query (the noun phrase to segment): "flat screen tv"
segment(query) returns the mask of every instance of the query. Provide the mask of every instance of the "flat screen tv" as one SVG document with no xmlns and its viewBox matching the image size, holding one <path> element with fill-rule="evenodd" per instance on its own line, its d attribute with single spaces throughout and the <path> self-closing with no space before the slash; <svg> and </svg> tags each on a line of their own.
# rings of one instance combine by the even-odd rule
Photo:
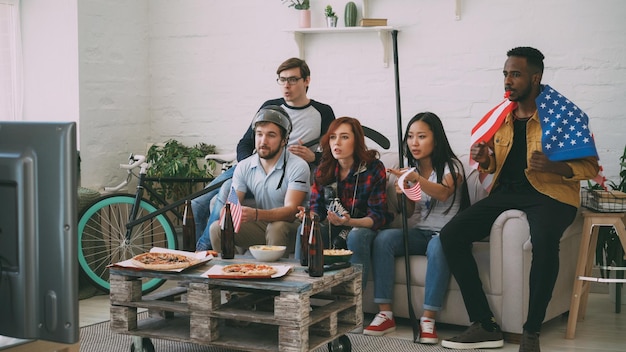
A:
<svg viewBox="0 0 626 352">
<path fill-rule="evenodd" d="M 0 335 L 23 339 L 37 339 L 72 344 L 79 340 L 77 239 L 77 161 L 76 124 L 72 122 L 0 122 Z"/>
</svg>

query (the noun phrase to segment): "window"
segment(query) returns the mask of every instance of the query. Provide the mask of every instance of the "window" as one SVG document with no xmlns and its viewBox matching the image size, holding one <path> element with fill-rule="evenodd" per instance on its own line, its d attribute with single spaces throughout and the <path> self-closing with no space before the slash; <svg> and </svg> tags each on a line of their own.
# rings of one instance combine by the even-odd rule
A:
<svg viewBox="0 0 626 352">
<path fill-rule="evenodd" d="M 19 17 L 19 0 L 0 0 L 0 120 L 22 120 L 22 75 L 21 46 L 20 24 Z"/>
</svg>

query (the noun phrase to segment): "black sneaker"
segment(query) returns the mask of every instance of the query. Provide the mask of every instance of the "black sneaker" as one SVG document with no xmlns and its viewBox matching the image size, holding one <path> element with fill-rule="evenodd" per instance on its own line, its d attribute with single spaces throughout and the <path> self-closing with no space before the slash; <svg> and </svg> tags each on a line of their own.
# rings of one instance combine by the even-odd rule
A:
<svg viewBox="0 0 626 352">
<path fill-rule="evenodd" d="M 519 352 L 540 352 L 539 333 L 525 331 L 524 329 L 520 344 Z"/>
<path fill-rule="evenodd" d="M 457 349 L 469 349 L 492 348 L 501 348 L 504 344 L 503 334 L 499 328 L 495 331 L 488 331 L 483 328 L 479 322 L 475 322 L 461 334 L 455 337 L 448 339 L 441 340 L 441 346 L 446 348 Z"/>
</svg>

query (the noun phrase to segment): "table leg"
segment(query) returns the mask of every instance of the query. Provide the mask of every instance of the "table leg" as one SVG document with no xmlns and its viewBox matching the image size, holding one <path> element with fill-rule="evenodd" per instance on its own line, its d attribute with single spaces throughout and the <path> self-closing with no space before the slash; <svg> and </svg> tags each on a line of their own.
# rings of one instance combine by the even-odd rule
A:
<svg viewBox="0 0 626 352">
<path fill-rule="evenodd" d="M 566 339 L 573 339 L 575 335 L 575 331 L 579 313 L 579 309 L 581 301 L 581 295 L 583 294 L 585 281 L 579 280 L 579 276 L 584 276 L 586 271 L 588 258 L 590 254 L 595 252 L 595 244 L 591 242 L 591 238 L 593 223 L 591 217 L 584 217 L 583 229 L 575 274 L 574 288 L 573 289 L 567 326 L 566 331 Z"/>
</svg>

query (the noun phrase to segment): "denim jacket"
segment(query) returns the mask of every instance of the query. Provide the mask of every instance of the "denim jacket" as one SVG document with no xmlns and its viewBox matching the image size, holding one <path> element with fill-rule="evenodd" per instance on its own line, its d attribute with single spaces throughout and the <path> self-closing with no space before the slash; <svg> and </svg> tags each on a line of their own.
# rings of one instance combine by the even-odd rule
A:
<svg viewBox="0 0 626 352">
<path fill-rule="evenodd" d="M 556 174 L 527 169 L 525 171 L 526 177 L 530 183 L 537 191 L 561 202 L 576 207 L 580 207 L 580 181 L 594 178 L 599 173 L 599 165 L 596 156 L 564 161 L 572 168 L 573 176 L 569 178 Z M 485 169 L 479 168 L 479 172 L 494 173 L 494 182 L 493 189 L 497 186 L 502 168 L 512 146 L 514 129 L 513 124 L 513 117 L 510 112 L 489 143 L 493 151 L 490 160 L 489 168 Z M 534 151 L 542 151 L 542 145 L 541 141 L 542 131 L 537 111 L 527 123 L 526 135 L 527 145 L 527 164 Z"/>
</svg>

